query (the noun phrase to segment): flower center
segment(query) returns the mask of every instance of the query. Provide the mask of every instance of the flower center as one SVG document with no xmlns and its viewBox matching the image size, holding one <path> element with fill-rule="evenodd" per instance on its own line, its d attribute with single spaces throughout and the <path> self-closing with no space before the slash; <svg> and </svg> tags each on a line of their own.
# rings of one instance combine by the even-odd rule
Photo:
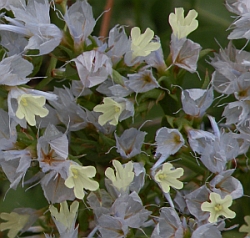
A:
<svg viewBox="0 0 250 238">
<path fill-rule="evenodd" d="M 159 179 L 162 180 L 166 180 L 167 176 L 168 178 L 167 174 L 163 173 L 162 173 L 158 175 Z"/>
<path fill-rule="evenodd" d="M 116 106 L 113 108 L 115 109 L 115 113 L 121 112 L 120 111 L 120 107 Z"/>
<path fill-rule="evenodd" d="M 73 174 L 73 177 L 76 179 L 78 176 L 78 170 L 73 168 L 71 170 Z"/>
<path fill-rule="evenodd" d="M 21 100 L 21 104 L 24 106 L 28 106 L 27 99 L 23 98 Z"/>
<path fill-rule="evenodd" d="M 214 208 L 216 210 L 214 211 L 218 211 L 217 212 L 222 210 L 222 205 L 220 204 L 216 204 Z"/>
</svg>

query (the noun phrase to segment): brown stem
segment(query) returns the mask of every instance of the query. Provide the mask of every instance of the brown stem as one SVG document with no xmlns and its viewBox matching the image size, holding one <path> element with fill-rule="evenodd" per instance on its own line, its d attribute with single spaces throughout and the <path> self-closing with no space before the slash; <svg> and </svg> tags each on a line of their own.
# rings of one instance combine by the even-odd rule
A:
<svg viewBox="0 0 250 238">
<path fill-rule="evenodd" d="M 107 37 L 109 29 L 109 25 L 112 11 L 113 3 L 114 5 L 114 0 L 107 0 L 105 7 L 105 12 L 103 16 L 101 27 L 100 34 L 101 37 L 103 38 Z"/>
</svg>

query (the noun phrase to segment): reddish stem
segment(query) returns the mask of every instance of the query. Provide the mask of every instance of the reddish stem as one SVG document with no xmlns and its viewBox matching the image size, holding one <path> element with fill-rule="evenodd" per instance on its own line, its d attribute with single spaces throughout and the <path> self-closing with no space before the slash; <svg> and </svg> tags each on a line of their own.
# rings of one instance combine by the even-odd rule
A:
<svg viewBox="0 0 250 238">
<path fill-rule="evenodd" d="M 103 16 L 101 27 L 100 34 L 100 36 L 104 38 L 107 37 L 109 29 L 110 20 L 112 12 L 112 8 L 114 3 L 114 0 L 107 0 L 105 7 L 105 12 Z"/>
</svg>

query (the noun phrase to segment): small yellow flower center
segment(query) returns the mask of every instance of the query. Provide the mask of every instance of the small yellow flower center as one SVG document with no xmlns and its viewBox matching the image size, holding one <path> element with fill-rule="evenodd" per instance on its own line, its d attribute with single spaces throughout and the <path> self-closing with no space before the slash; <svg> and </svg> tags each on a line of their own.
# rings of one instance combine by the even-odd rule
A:
<svg viewBox="0 0 250 238">
<path fill-rule="evenodd" d="M 120 112 L 120 107 L 116 106 L 115 107 L 115 111 L 116 113 Z"/>
<path fill-rule="evenodd" d="M 174 134 L 174 142 L 179 143 L 181 143 L 180 137 L 177 133 L 175 136 Z"/>
<path fill-rule="evenodd" d="M 143 80 L 147 83 L 151 83 L 152 81 L 152 77 L 151 79 L 150 75 L 145 75 L 143 78 Z"/>
<path fill-rule="evenodd" d="M 23 98 L 22 98 L 20 103 L 24 106 L 28 106 L 27 99 Z"/>
<path fill-rule="evenodd" d="M 76 179 L 78 176 L 78 170 L 73 168 L 71 170 L 73 174 L 73 177 Z"/>
<path fill-rule="evenodd" d="M 158 178 L 161 180 L 165 180 L 168 176 L 164 173 L 162 173 L 158 175 Z"/>
<path fill-rule="evenodd" d="M 222 209 L 222 205 L 220 204 L 216 204 L 214 208 L 216 212 L 223 210 Z"/>
</svg>

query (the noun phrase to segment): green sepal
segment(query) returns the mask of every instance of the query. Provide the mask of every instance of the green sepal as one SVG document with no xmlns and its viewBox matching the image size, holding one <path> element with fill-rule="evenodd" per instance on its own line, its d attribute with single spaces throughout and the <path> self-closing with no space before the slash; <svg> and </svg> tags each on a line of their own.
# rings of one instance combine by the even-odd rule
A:
<svg viewBox="0 0 250 238">
<path fill-rule="evenodd" d="M 204 49 L 200 51 L 199 58 L 199 60 L 208 54 L 215 51 L 216 50 L 211 49 L 207 48 L 209 49 Z"/>
<path fill-rule="evenodd" d="M 68 48 L 62 45 L 60 45 L 54 49 L 52 53 L 54 55 L 52 56 L 56 58 L 60 61 L 64 61 L 63 62 L 70 60 L 74 55 L 74 53 Z"/>
<path fill-rule="evenodd" d="M 66 78 L 67 78 L 71 80 L 80 80 L 79 76 L 77 72 L 76 68 L 74 68 L 71 64 L 71 63 L 67 64 L 66 67 L 65 74 Z"/>
<path fill-rule="evenodd" d="M 3 49 L 1 45 L 0 47 L 0 60 L 2 60 L 6 54 L 6 50 L 4 48 Z"/>
<path fill-rule="evenodd" d="M 182 117 L 174 117 L 167 115 L 165 115 L 165 117 L 167 121 L 172 128 L 178 128 L 178 130 L 182 130 L 184 127 L 185 126 L 187 125 L 191 127 L 193 123 L 193 120 L 192 119 L 190 120 L 187 119 Z"/>
<path fill-rule="evenodd" d="M 138 103 L 151 99 L 152 101 L 152 99 L 156 100 L 156 104 L 157 103 L 163 99 L 165 95 L 165 92 L 161 89 L 156 88 L 154 89 L 153 89 L 140 95 L 139 100 L 138 98 Z"/>
<path fill-rule="evenodd" d="M 209 74 L 207 69 L 206 68 L 206 72 L 203 84 L 202 83 L 201 89 L 207 89 L 210 82 L 210 79 Z"/>
<path fill-rule="evenodd" d="M 124 82 L 122 78 L 122 75 L 117 71 L 113 69 L 112 72 L 112 78 L 115 83 L 120 85 L 124 86 Z"/>
</svg>

